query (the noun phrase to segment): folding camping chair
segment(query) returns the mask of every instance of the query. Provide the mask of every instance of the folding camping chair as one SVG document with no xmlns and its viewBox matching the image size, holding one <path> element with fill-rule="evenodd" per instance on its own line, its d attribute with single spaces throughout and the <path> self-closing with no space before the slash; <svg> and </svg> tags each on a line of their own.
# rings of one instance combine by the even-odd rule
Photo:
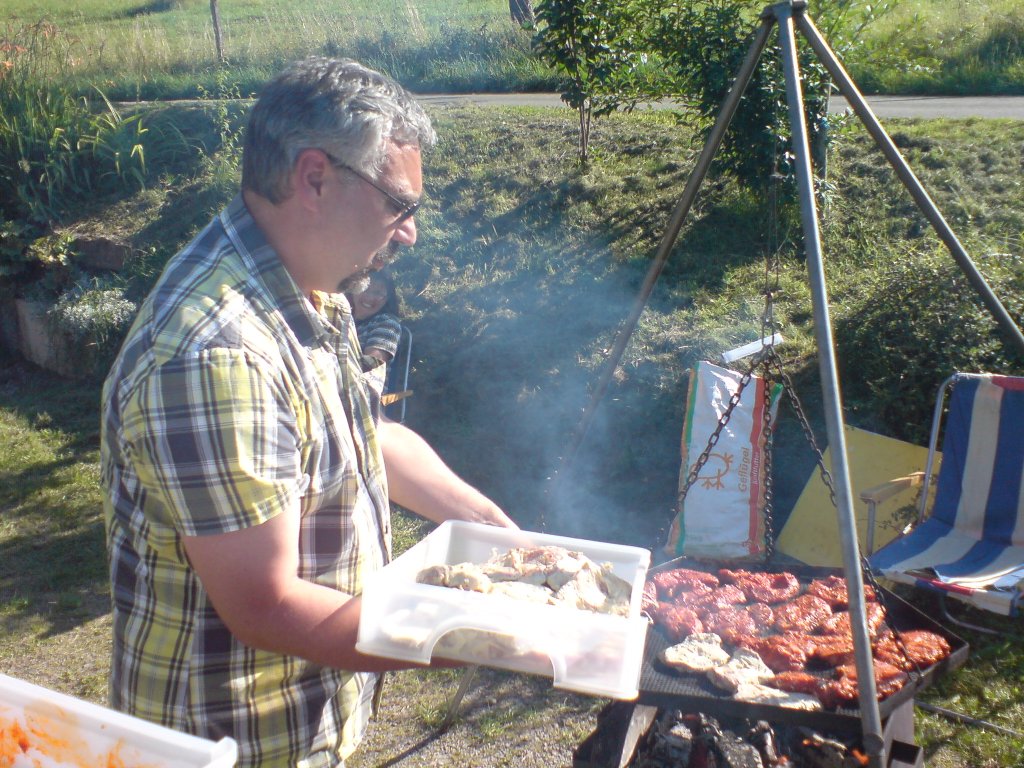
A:
<svg viewBox="0 0 1024 768">
<path fill-rule="evenodd" d="M 946 617 L 955 624 L 966 625 L 948 614 L 946 596 L 999 615 L 1017 616 L 1024 598 L 1024 490 L 1022 484 L 1024 465 L 1024 377 L 957 373 L 942 383 L 937 396 L 916 526 L 868 558 L 873 571 L 894 581 L 937 591 Z M 946 393 L 950 396 L 944 428 L 941 462 L 930 515 L 926 513 Z M 917 484 L 916 479 L 902 478 L 892 482 L 909 487 Z"/>
<path fill-rule="evenodd" d="M 412 355 L 412 333 L 406 326 L 402 324 L 399 344 L 395 356 L 388 364 L 388 369 L 384 392 L 397 398 L 384 407 L 384 411 L 388 418 L 403 424 L 406 417 L 407 403 L 409 392 L 408 387 Z"/>
</svg>

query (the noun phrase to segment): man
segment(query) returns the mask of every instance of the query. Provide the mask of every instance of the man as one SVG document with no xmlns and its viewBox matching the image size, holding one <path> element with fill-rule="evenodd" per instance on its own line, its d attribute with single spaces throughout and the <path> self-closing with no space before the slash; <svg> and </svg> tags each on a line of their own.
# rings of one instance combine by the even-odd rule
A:
<svg viewBox="0 0 1024 768">
<path fill-rule="evenodd" d="M 352 61 L 313 58 L 291 66 L 266 87 L 252 112 L 245 137 L 241 194 L 171 261 L 143 305 L 104 386 L 102 464 L 115 631 L 109 700 L 114 708 L 213 740 L 229 734 L 240 743 L 239 766 L 337 766 L 353 751 L 365 724 L 377 672 L 399 665 L 355 652 L 362 585 L 390 557 L 389 499 L 436 522 L 454 518 L 515 527 L 497 506 L 454 474 L 421 438 L 397 423 L 377 422 L 374 394 L 364 381 L 350 307 L 339 289 L 351 289 L 417 238 L 414 217 L 422 195 L 421 151 L 435 142 L 427 115 L 397 83 Z"/>
</svg>

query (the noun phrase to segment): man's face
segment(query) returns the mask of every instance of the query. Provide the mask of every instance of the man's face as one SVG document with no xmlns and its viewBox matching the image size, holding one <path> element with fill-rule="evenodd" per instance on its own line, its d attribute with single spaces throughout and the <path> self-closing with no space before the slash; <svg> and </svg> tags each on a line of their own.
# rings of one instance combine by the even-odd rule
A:
<svg viewBox="0 0 1024 768">
<path fill-rule="evenodd" d="M 345 273 L 340 276 L 340 290 L 355 292 L 371 273 L 381 269 L 396 258 L 400 246 L 410 246 L 415 243 L 417 234 L 414 216 L 408 214 L 408 209 L 422 197 L 422 173 L 420 151 L 415 147 L 391 144 L 380 174 L 374 179 L 340 165 L 331 165 L 331 173 L 336 174 L 339 185 L 343 187 L 343 198 L 338 202 L 342 215 L 338 216 L 337 230 L 328 234 L 343 246 L 338 254 L 338 269 Z"/>
</svg>

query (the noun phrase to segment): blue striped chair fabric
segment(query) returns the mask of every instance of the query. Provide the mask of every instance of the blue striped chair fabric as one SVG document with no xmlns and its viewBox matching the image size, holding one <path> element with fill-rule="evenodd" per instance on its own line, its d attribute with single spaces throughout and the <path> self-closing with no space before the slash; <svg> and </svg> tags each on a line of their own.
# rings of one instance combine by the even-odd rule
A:
<svg viewBox="0 0 1024 768">
<path fill-rule="evenodd" d="M 898 538 L 869 558 L 874 571 L 895 581 L 935 589 L 978 608 L 1005 615 L 1016 615 L 1024 598 L 1024 421 L 1024 378 L 993 375 L 956 373 L 951 379 L 951 391 L 942 447 L 942 460 L 931 515 L 903 537 Z"/>
</svg>

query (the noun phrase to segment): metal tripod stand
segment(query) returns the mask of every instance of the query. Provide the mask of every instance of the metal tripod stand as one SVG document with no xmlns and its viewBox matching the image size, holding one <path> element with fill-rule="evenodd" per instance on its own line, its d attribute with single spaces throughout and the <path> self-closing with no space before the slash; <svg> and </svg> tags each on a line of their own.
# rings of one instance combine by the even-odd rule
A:
<svg viewBox="0 0 1024 768">
<path fill-rule="evenodd" d="M 596 406 L 605 392 L 692 205 L 765 48 L 773 25 L 778 24 L 794 157 L 794 169 L 800 202 L 802 227 L 813 305 L 813 316 L 828 440 L 832 450 L 832 468 L 844 569 L 849 592 L 864 747 L 872 766 L 880 768 L 886 764 L 883 732 L 876 694 L 871 648 L 867 630 L 865 599 L 843 424 L 842 409 L 823 264 L 808 137 L 794 31 L 799 29 L 921 210 L 1004 333 L 1016 348 L 1024 353 L 1024 336 L 985 280 L 837 58 L 806 14 L 806 0 L 787 0 L 768 7 L 762 12 L 760 25 L 681 196 L 631 312 L 617 336 L 603 371 L 563 460 L 559 476 L 570 465 L 590 425 Z"/>
</svg>

